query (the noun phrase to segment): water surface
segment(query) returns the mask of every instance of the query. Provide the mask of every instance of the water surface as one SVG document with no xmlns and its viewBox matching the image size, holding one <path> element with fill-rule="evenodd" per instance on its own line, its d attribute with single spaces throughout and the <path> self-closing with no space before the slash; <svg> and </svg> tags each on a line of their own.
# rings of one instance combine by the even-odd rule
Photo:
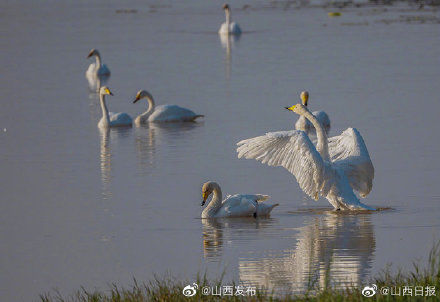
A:
<svg viewBox="0 0 440 302">
<path fill-rule="evenodd" d="M 80 1 L 6 2 L 1 4 L 1 55 L 0 172 L 1 209 L 0 214 L 0 291 L 4 300 L 26 301 L 38 298 L 38 294 L 57 288 L 64 293 L 70 293 L 80 287 L 105 289 L 108 283 L 131 284 L 133 276 L 142 281 L 168 272 L 177 277 L 193 280 L 199 271 L 215 277 L 225 273 L 225 282 L 232 280 L 293 292 L 303 291 L 311 280 L 323 286 L 330 280 L 336 284 L 363 283 L 391 262 L 397 267 L 411 268 L 413 260 L 424 259 L 439 234 L 440 194 L 438 183 L 439 128 L 437 118 L 439 110 L 440 42 L 439 12 L 428 9 L 417 11 L 404 6 L 386 10 L 375 8 L 344 9 L 340 18 L 329 18 L 324 8 L 271 7 L 268 2 L 260 1 L 248 8 L 235 10 L 233 15 L 245 32 L 239 40 L 221 41 L 216 32 L 224 17 L 220 6 L 203 1 L 183 4 L 179 1 L 114 1 Z M 297 117 L 282 108 L 298 102 L 299 91 L 310 90 L 310 108 L 327 111 L 332 121 L 331 135 L 336 135 L 349 126 L 356 127 L 364 137 L 376 170 L 373 190 L 365 201 L 369 205 L 395 209 L 371 214 L 340 215 L 327 210 L 327 200 L 312 201 L 305 196 L 292 176 L 284 169 L 265 166 L 253 160 L 236 159 L 236 141 L 273 131 L 292 129 Z M 204 122 L 186 125 L 157 125 L 100 132 L 96 126 L 101 114 L 96 94 L 90 91 L 84 75 L 90 61 L 85 58 L 91 48 L 98 48 L 113 73 L 107 84 L 116 95 L 107 100 L 112 112 L 124 111 L 134 116 L 147 108 L 145 102 L 133 105 L 131 101 L 139 89 L 149 89 L 158 104 L 178 104 L 205 115 Z M 225 193 L 261 193 L 271 195 L 271 202 L 280 203 L 270 219 L 202 221 L 200 217 L 201 184 L 209 179 L 219 182 Z M 418 22 L 414 16 L 424 16 L 428 22 Z M 240 8 L 248 2 L 238 1 L 234 6 Z"/>
</svg>

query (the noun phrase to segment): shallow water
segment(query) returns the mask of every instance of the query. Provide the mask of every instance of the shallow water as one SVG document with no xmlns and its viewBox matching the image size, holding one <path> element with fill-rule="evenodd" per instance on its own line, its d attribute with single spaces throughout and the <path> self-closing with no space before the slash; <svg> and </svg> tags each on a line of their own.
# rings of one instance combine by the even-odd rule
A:
<svg viewBox="0 0 440 302">
<path fill-rule="evenodd" d="M 238 41 L 221 41 L 216 32 L 224 17 L 220 8 L 204 1 L 182 2 L 96 1 L 92 4 L 81 1 L 8 2 L 0 4 L 2 36 L 0 43 L 2 71 L 0 125 L 0 202 L 0 290 L 3 300 L 28 301 L 55 287 L 67 294 L 81 287 L 105 289 L 108 283 L 130 284 L 133 278 L 149 281 L 154 273 L 161 275 L 167 272 L 190 281 L 200 272 L 215 277 L 225 273 L 225 282 L 232 280 L 273 288 L 278 292 L 301 292 L 311 280 L 324 286 L 328 275 L 335 284 L 362 283 L 390 263 L 403 268 L 411 268 L 413 260 L 424 260 L 434 241 L 440 238 L 438 173 L 440 164 L 437 158 L 440 150 L 437 118 L 439 110 L 440 40 L 439 12 L 430 10 L 415 11 L 405 6 L 385 10 L 373 8 L 344 9 L 340 18 L 329 18 L 324 8 L 272 7 L 262 0 L 247 9 L 235 10 L 233 15 L 245 32 Z M 297 102 L 299 92 L 305 89 L 311 92 L 310 107 L 328 112 L 332 122 L 331 136 L 350 126 L 360 129 L 367 145 L 376 170 L 373 190 L 365 201 L 369 205 L 394 209 L 366 214 L 339 214 L 327 210 L 327 200 L 315 202 L 306 198 L 291 175 L 284 169 L 265 166 L 253 160 L 236 159 L 236 141 L 270 131 L 291 129 L 297 117 L 282 108 Z M 96 126 L 101 116 L 96 94 L 90 92 L 84 74 L 91 61 L 85 57 L 91 48 L 98 48 L 113 74 L 107 83 L 116 95 L 107 100 L 112 111 L 123 111 L 135 116 L 147 105 L 130 103 L 138 89 L 148 89 L 159 104 L 175 103 L 206 115 L 204 122 L 185 125 L 157 125 L 100 132 Z M 202 221 L 200 217 L 201 184 L 209 179 L 219 182 L 225 193 L 261 193 L 271 195 L 271 201 L 280 203 L 269 219 Z M 240 1 L 233 6 L 241 7 L 248 2 Z"/>
</svg>

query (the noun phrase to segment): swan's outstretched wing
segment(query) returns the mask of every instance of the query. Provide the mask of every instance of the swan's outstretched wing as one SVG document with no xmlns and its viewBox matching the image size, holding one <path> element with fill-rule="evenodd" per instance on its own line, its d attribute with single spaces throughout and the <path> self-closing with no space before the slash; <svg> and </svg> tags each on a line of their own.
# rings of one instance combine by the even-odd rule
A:
<svg viewBox="0 0 440 302">
<path fill-rule="evenodd" d="M 354 190 L 358 191 L 362 198 L 368 195 L 372 188 L 372 183 L 374 176 L 374 168 L 364 141 L 358 130 L 354 128 L 347 128 L 341 135 L 329 138 L 329 153 L 333 166 L 337 169 L 342 169 L 345 173 L 349 181 L 350 185 Z"/>
<path fill-rule="evenodd" d="M 326 187 L 326 176 L 325 178 L 326 167 L 322 158 L 309 138 L 303 131 L 294 130 L 292 131 L 284 131 L 268 133 L 266 135 L 244 140 L 237 143 L 238 146 L 237 150 L 239 158 L 255 159 L 265 164 L 272 166 L 281 166 L 285 168 L 295 176 L 302 190 L 311 197 L 317 200 L 324 187 Z"/>
<path fill-rule="evenodd" d="M 329 117 L 326 112 L 322 111 L 314 111 L 313 114 L 318 120 L 322 126 L 323 126 L 327 133 L 330 127 L 330 121 Z M 314 126 L 309 122 L 312 128 Z"/>
</svg>

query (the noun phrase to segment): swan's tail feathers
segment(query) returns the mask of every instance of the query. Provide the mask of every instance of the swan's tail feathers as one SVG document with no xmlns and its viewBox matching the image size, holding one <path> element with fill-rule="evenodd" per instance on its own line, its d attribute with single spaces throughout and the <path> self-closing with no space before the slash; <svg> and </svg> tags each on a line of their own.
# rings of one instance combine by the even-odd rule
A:
<svg viewBox="0 0 440 302">
<path fill-rule="evenodd" d="M 197 118 L 201 118 L 205 116 L 203 115 L 195 115 L 193 119 L 194 122 Z"/>
<path fill-rule="evenodd" d="M 257 216 L 269 216 L 271 212 L 275 207 L 279 205 L 278 203 L 272 205 L 264 204 L 259 203 L 259 206 L 257 208 Z"/>
</svg>

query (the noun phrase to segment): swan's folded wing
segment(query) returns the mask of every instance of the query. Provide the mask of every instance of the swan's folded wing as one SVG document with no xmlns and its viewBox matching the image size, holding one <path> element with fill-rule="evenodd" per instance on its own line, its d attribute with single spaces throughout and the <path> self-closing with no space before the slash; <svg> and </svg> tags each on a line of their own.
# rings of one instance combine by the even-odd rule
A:
<svg viewBox="0 0 440 302">
<path fill-rule="evenodd" d="M 364 141 L 358 130 L 354 128 L 347 128 L 341 135 L 329 138 L 329 154 L 332 162 L 335 167 L 343 170 L 348 178 L 351 186 L 354 190 L 358 191 L 362 198 L 368 195 L 372 188 L 372 184 L 374 176 L 374 168 Z"/>
<path fill-rule="evenodd" d="M 268 133 L 266 135 L 244 140 L 237 143 L 238 146 L 237 150 L 239 158 L 255 159 L 265 164 L 272 166 L 281 166 L 285 168 L 295 176 L 301 188 L 306 194 L 315 199 L 318 199 L 318 195 L 325 184 L 325 165 L 322 158 L 309 138 L 303 131 L 294 130 L 292 131 L 284 131 Z"/>
<path fill-rule="evenodd" d="M 228 196 L 222 203 L 222 210 L 229 216 L 242 216 L 251 215 L 257 211 L 257 204 L 255 196 L 248 195 L 236 194 L 237 195 Z"/>
</svg>

